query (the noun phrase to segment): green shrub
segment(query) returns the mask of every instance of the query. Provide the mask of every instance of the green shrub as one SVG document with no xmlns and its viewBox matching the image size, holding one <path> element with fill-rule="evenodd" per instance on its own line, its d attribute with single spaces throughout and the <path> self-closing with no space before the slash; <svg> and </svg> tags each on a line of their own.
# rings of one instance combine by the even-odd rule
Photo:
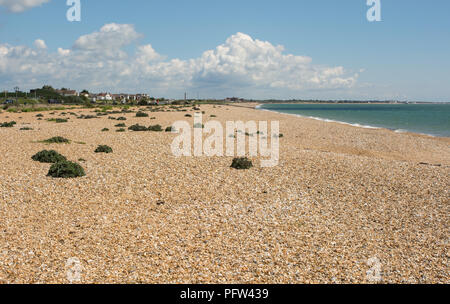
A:
<svg viewBox="0 0 450 304">
<path fill-rule="evenodd" d="M 123 128 L 119 128 L 121 129 L 117 129 L 116 132 L 125 132 L 127 131 Z"/>
<path fill-rule="evenodd" d="M 156 125 L 149 126 L 148 130 L 151 131 L 158 132 L 162 132 L 163 130 L 161 125 L 158 124 Z"/>
<path fill-rule="evenodd" d="M 73 162 L 67 161 L 61 161 L 56 163 L 51 166 L 47 175 L 48 176 L 55 178 L 72 178 L 81 177 L 86 175 L 84 169 L 78 164 Z"/>
<path fill-rule="evenodd" d="M 142 112 L 137 112 L 136 115 L 136 117 L 148 117 L 150 116 L 146 113 Z"/>
<path fill-rule="evenodd" d="M 104 128 L 100 131 L 104 132 L 108 132 L 110 130 L 108 128 Z"/>
<path fill-rule="evenodd" d="M 99 146 L 98 146 L 96 150 L 93 152 L 98 153 L 111 153 L 113 152 L 112 148 L 106 145 L 101 145 Z"/>
<path fill-rule="evenodd" d="M 24 127 L 22 128 L 19 129 L 25 131 L 30 130 L 34 130 L 32 128 L 28 127 Z"/>
<path fill-rule="evenodd" d="M 63 123 L 67 123 L 68 121 L 67 119 L 57 118 L 53 118 L 46 120 L 50 122 Z"/>
<path fill-rule="evenodd" d="M 44 117 L 44 115 L 42 114 L 37 114 L 36 117 Z"/>
<path fill-rule="evenodd" d="M 122 123 L 118 124 L 116 124 L 115 127 L 126 127 L 126 124 Z"/>
<path fill-rule="evenodd" d="M 245 157 L 243 158 L 234 158 L 231 166 L 232 168 L 240 170 L 245 169 L 249 169 L 252 167 L 253 167 L 252 161 Z"/>
<path fill-rule="evenodd" d="M 97 116 L 91 115 L 80 115 L 80 116 L 76 118 L 81 119 L 93 119 L 97 118 Z"/>
<path fill-rule="evenodd" d="M 129 130 L 136 131 L 136 132 L 139 131 L 149 131 L 149 129 L 147 127 L 139 125 L 140 124 L 135 124 L 137 125 L 133 125 L 128 128 Z"/>
<path fill-rule="evenodd" d="M 218 117 L 215 115 L 210 115 L 211 119 L 212 118 Z"/>
<path fill-rule="evenodd" d="M 165 131 L 166 132 L 172 132 L 172 130 L 174 130 L 172 126 L 170 126 L 166 128 Z"/>
<path fill-rule="evenodd" d="M 53 150 L 44 150 L 39 152 L 32 156 L 32 159 L 39 162 L 44 163 L 55 163 L 68 160 L 64 156 Z"/>
<path fill-rule="evenodd" d="M 67 139 L 59 136 L 57 137 L 53 137 L 49 139 L 42 141 L 45 143 L 59 143 L 57 144 L 62 143 L 69 143 L 71 142 Z"/>
<path fill-rule="evenodd" d="M 9 128 L 13 127 L 16 123 L 15 121 L 12 121 L 10 122 L 1 123 L 0 126 L 0 127 L 5 128 Z"/>
<path fill-rule="evenodd" d="M 127 120 L 126 117 L 118 117 L 117 120 L 119 121 L 123 121 Z"/>
<path fill-rule="evenodd" d="M 192 115 L 190 114 L 185 114 L 185 117 L 192 117 Z"/>
</svg>

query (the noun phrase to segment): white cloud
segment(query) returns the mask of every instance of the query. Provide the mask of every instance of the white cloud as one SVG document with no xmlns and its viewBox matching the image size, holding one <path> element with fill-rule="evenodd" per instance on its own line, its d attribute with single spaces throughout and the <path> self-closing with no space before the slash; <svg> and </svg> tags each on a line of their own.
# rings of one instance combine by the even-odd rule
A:
<svg viewBox="0 0 450 304">
<path fill-rule="evenodd" d="M 36 48 L 41 49 L 47 49 L 47 47 L 45 41 L 41 39 L 36 39 L 38 40 L 35 40 L 34 44 Z"/>
<path fill-rule="evenodd" d="M 74 47 L 75 49 L 86 50 L 104 50 L 110 48 L 120 48 L 130 44 L 142 36 L 136 32 L 133 25 L 127 24 L 120 24 L 112 23 L 105 25 L 97 32 L 82 36 L 75 41 Z"/>
<path fill-rule="evenodd" d="M 34 7 L 39 6 L 50 1 L 51 0 L 0 0 L 0 6 L 4 6 L 10 10 L 10 11 L 15 13 L 19 13 Z"/>
<path fill-rule="evenodd" d="M 133 55 L 124 51 L 124 47 L 135 43 L 141 36 L 132 25 L 111 23 L 104 26 L 98 31 L 78 38 L 71 49 L 58 48 L 56 53 L 48 51 L 43 40 L 36 40 L 35 45 L 38 50 L 20 46 L 13 46 L 6 44 L 0 44 L 0 81 L 7 81 L 6 85 L 37 86 L 44 84 L 102 91 L 107 90 L 116 92 L 149 91 L 158 96 L 181 96 L 184 91 L 200 91 L 204 95 L 216 97 L 236 95 L 258 98 L 273 96 L 297 96 L 306 90 L 348 89 L 354 86 L 358 78 L 358 74 L 349 74 L 342 66 L 330 67 L 315 65 L 310 57 L 286 54 L 282 46 L 276 46 L 268 42 L 254 39 L 244 33 L 238 33 L 230 37 L 221 45 L 212 50 L 205 51 L 200 57 L 188 60 L 173 59 L 169 60 L 155 51 L 150 44 L 137 46 Z"/>
</svg>

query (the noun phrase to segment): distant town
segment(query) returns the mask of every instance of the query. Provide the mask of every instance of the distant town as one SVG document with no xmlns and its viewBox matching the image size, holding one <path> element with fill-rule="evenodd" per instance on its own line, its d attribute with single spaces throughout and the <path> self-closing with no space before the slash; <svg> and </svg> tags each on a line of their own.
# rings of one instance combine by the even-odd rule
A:
<svg viewBox="0 0 450 304">
<path fill-rule="evenodd" d="M 25 105 L 30 104 L 91 104 L 140 105 L 153 105 L 178 104 L 198 102 L 225 103 L 320 103 L 353 103 L 408 104 L 420 104 L 429 102 L 417 101 L 381 100 L 366 100 L 362 101 L 354 100 L 324 100 L 302 99 L 281 100 L 275 99 L 263 100 L 247 99 L 236 97 L 228 97 L 224 99 L 188 99 L 186 93 L 182 99 L 167 99 L 163 97 L 158 98 L 152 97 L 146 93 L 118 93 L 104 92 L 94 93 L 87 90 L 78 91 L 67 88 L 56 89 L 49 85 L 45 85 L 41 88 L 37 89 L 33 89 L 27 92 L 21 91 L 17 86 L 12 93 L 5 89 L 0 96 L 0 103 L 5 104 Z"/>
</svg>

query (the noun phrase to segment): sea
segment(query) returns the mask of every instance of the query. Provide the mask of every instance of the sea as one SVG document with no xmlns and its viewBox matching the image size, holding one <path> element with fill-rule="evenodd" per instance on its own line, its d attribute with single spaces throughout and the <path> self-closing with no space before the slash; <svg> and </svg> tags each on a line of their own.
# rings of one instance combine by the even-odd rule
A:
<svg viewBox="0 0 450 304">
<path fill-rule="evenodd" d="M 338 122 L 366 128 L 384 128 L 392 130 L 396 132 L 411 132 L 429 135 L 439 137 L 450 137 L 450 103 L 431 104 L 264 104 L 258 107 L 259 109 L 272 111 L 306 117 L 329 122 Z"/>
</svg>

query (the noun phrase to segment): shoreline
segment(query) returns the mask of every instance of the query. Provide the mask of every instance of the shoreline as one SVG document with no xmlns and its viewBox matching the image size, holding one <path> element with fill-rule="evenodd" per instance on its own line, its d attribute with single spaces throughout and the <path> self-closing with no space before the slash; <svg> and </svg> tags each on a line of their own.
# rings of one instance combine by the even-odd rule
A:
<svg viewBox="0 0 450 304">
<path fill-rule="evenodd" d="M 407 134 L 421 136 L 425 136 L 435 138 L 447 139 L 450 140 L 450 136 L 443 136 L 431 134 L 417 132 L 409 130 L 400 129 L 396 129 L 385 127 L 380 127 L 368 125 L 362 125 L 358 123 L 351 123 L 343 121 L 336 120 L 313 116 L 309 116 L 298 114 L 287 113 L 274 110 L 261 108 L 265 104 L 260 104 L 254 107 L 255 111 L 256 110 L 272 112 L 280 114 L 284 114 L 296 117 L 315 120 L 330 123 L 335 123 L 364 129 L 383 130 L 387 130 L 399 134 Z"/>
</svg>

